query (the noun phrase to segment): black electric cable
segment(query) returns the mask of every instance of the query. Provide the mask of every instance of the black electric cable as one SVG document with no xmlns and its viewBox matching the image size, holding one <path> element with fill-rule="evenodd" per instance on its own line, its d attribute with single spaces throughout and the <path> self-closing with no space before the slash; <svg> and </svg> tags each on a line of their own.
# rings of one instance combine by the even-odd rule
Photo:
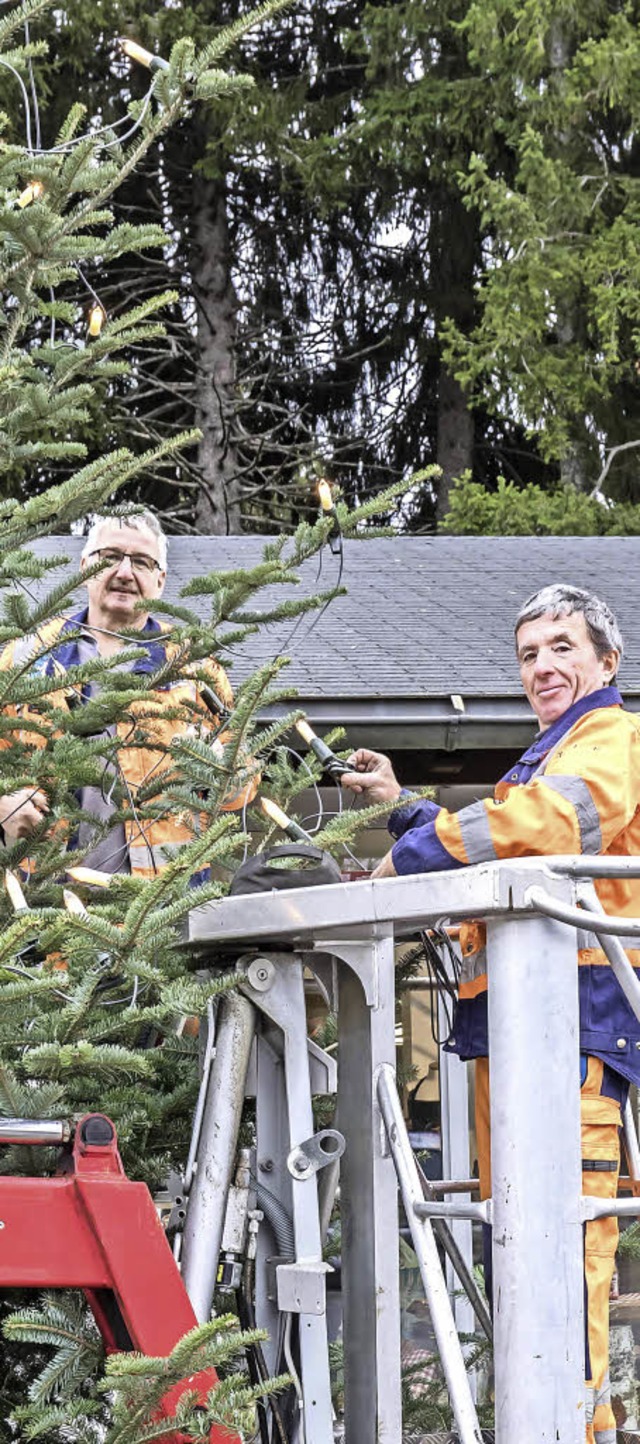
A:
<svg viewBox="0 0 640 1444">
<path fill-rule="evenodd" d="M 457 1000 L 459 975 L 459 963 L 447 934 L 443 928 L 436 927 L 430 931 L 435 934 L 441 947 L 445 947 L 452 964 L 453 978 L 448 973 L 438 948 L 429 933 L 422 931 L 420 935 L 427 973 L 432 985 L 429 992 L 430 1020 L 434 1040 L 439 1048 L 447 1040 L 441 1036 L 437 1000 L 442 999 L 447 1035 L 450 1033 L 453 1021 L 453 1008 Z"/>
<path fill-rule="evenodd" d="M 252 1260 L 246 1258 L 243 1266 L 242 1285 L 239 1291 L 242 1301 L 242 1306 L 247 1323 L 242 1325 L 254 1330 L 256 1326 L 255 1315 L 253 1307 L 253 1265 Z M 272 1413 L 274 1424 L 274 1431 L 271 1444 L 275 1444 L 275 1436 L 279 1440 L 279 1444 L 290 1444 L 290 1438 L 285 1429 L 276 1398 L 272 1395 L 267 1395 L 268 1401 Z M 257 1383 L 266 1382 L 269 1378 L 269 1370 L 261 1344 L 257 1342 L 253 1347 L 258 1375 Z"/>
<path fill-rule="evenodd" d="M 257 1350 L 255 1345 L 247 1345 L 245 1352 L 250 1380 L 253 1386 L 260 1386 L 263 1382 L 257 1358 Z M 266 1400 L 263 1396 L 256 1400 L 257 1414 L 261 1444 L 270 1444 L 268 1424 L 266 1413 Z M 242 1330 L 248 1329 L 252 1326 L 249 1321 L 249 1313 L 242 1286 L 236 1290 L 236 1300 L 240 1325 Z"/>
</svg>

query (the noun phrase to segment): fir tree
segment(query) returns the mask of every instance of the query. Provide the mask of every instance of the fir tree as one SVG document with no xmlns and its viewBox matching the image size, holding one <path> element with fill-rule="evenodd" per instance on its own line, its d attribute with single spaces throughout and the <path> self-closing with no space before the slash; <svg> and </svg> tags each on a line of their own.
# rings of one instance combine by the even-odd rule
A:
<svg viewBox="0 0 640 1444">
<path fill-rule="evenodd" d="M 0 795 L 25 789 L 46 794 L 49 811 L 34 835 L 14 841 L 3 853 L 5 888 L 0 893 L 0 1116 L 73 1119 L 90 1110 L 106 1112 L 116 1124 L 125 1170 L 157 1189 L 183 1160 L 198 1083 L 197 1045 L 175 1024 L 189 1014 L 199 1018 L 230 979 L 197 977 L 180 942 L 182 925 L 195 900 L 189 879 L 206 865 L 227 880 L 251 842 L 242 818 L 220 806 L 254 772 L 288 804 L 308 782 L 308 772 L 293 769 L 278 749 L 296 714 L 286 710 L 267 730 L 257 722 L 259 709 L 283 698 L 280 657 L 249 678 L 217 725 L 194 703 L 192 728 L 169 751 L 170 766 L 130 799 L 116 794 L 116 821 L 134 804 L 140 827 L 169 811 L 202 820 L 199 833 L 152 881 L 117 874 L 103 893 L 82 887 L 69 897 L 67 844 L 83 818 L 77 797 L 83 786 L 100 785 L 107 765 L 117 770 L 118 739 L 104 733 L 157 686 L 184 675 L 207 678 L 205 663 L 270 620 L 300 618 L 335 595 L 289 598 L 301 564 L 323 546 L 336 521 L 345 535 L 373 519 L 373 504 L 351 515 L 344 505 L 266 546 L 263 559 L 254 569 L 192 579 L 177 607 L 158 606 L 170 624 L 171 653 L 153 677 L 121 669 L 134 649 L 69 667 L 63 678 L 41 666 L 50 652 L 42 629 L 68 605 L 78 577 L 53 585 L 34 542 L 112 504 L 122 486 L 172 457 L 194 433 L 180 435 L 143 454 L 120 446 L 88 460 L 86 427 L 127 371 L 131 349 L 163 337 L 162 309 L 172 294 L 156 295 L 112 318 L 79 316 L 67 298 L 86 265 L 166 241 L 160 228 L 114 221 L 112 203 L 118 188 L 190 106 L 229 91 L 244 92 L 246 81 L 219 68 L 237 28 L 197 50 L 188 39 L 175 42 L 165 68 L 152 70 L 148 96 L 129 106 L 128 141 L 114 127 L 97 135 L 83 133 L 83 111 L 76 103 L 50 149 L 7 143 L 0 151 L 0 274 L 4 303 L 0 325 L 0 465 L 5 487 L 0 509 L 0 644 L 31 638 L 28 658 L 0 671 Z M 95 1383 L 100 1342 L 74 1299 L 27 1301 L 5 1324 L 6 1360 L 0 1403 L 5 1438 L 87 1439 L 148 1439 L 154 1399 L 200 1360 L 228 1366 L 246 1343 L 222 1320 L 182 1342 L 169 1361 L 115 1361 L 102 1394 Z M 0 41 L 14 70 L 28 80 L 30 57 L 43 53 L 40 41 L 21 43 L 21 27 L 43 9 L 43 0 L 30 0 L 0 21 Z M 244 1429 L 256 1392 L 230 1371 L 208 1411 Z M 47 1150 L 6 1148 L 0 1167 L 5 1173 L 50 1171 L 55 1161 Z M 358 823 L 344 817 L 323 839 L 340 849 Z M 223 896 L 228 882 L 214 879 L 198 891 L 198 903 Z M 87 682 L 95 689 L 85 706 L 67 705 Z M 269 585 L 284 600 L 260 605 L 260 593 Z M 188 1398 L 183 1426 L 195 1430 L 197 1421 Z M 281 0 L 258 9 L 257 19 L 274 13 Z M 210 745 L 220 734 L 224 741 L 222 755 Z M 160 714 L 171 717 L 171 692 Z"/>
</svg>

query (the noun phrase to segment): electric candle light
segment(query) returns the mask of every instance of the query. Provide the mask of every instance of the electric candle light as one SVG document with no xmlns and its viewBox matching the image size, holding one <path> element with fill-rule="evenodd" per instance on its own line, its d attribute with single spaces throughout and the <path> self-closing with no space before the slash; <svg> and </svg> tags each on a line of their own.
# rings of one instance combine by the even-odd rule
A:
<svg viewBox="0 0 640 1444">
<path fill-rule="evenodd" d="M 123 36 L 118 42 L 122 50 L 130 59 L 139 63 L 152 70 L 157 69 L 164 71 L 169 71 L 169 63 L 162 58 L 154 54 L 133 40 Z"/>
<path fill-rule="evenodd" d="M 64 693 L 65 701 L 69 710 L 74 710 L 80 705 L 81 699 L 77 692 L 72 688 L 64 687 Z M 63 681 L 66 677 L 65 669 L 58 660 L 53 658 L 53 676 L 60 677 Z"/>
<path fill-rule="evenodd" d="M 5 888 L 15 912 L 19 913 L 30 910 L 26 899 L 18 878 L 12 871 L 5 870 L 4 881 Z"/>
<path fill-rule="evenodd" d="M 290 837 L 295 841 L 312 842 L 311 837 L 273 801 L 263 796 L 260 800 L 260 805 L 265 814 Z"/>
<path fill-rule="evenodd" d="M 334 511 L 334 506 L 333 495 L 329 483 L 325 480 L 320 480 L 318 484 L 318 496 L 323 512 L 328 513 Z"/>
<path fill-rule="evenodd" d="M 309 723 L 305 719 L 300 719 L 295 723 L 296 729 L 321 763 L 326 771 L 337 778 L 349 770 L 346 764 L 340 761 L 332 750 L 313 730 Z"/>
<path fill-rule="evenodd" d="M 304 719 L 300 719 L 295 722 L 296 729 L 305 742 L 311 747 L 316 739 L 316 735 L 308 722 Z"/>
<path fill-rule="evenodd" d="M 328 541 L 330 551 L 335 555 L 342 555 L 342 538 L 331 487 L 325 479 L 318 481 L 318 496 L 323 516 L 332 518 L 332 525 L 329 532 Z"/>
<path fill-rule="evenodd" d="M 63 889 L 63 900 L 66 910 L 71 914 L 80 917 L 89 919 L 89 915 L 88 911 L 81 900 L 75 893 L 68 889 Z"/>
<path fill-rule="evenodd" d="M 92 337 L 96 337 L 100 335 L 106 316 L 104 309 L 97 301 L 90 309 L 88 321 L 88 329 L 89 333 Z"/>
<path fill-rule="evenodd" d="M 111 884 L 113 875 L 108 873 L 81 866 L 66 868 L 67 876 L 71 878 L 76 882 L 81 884 L 104 888 L 108 888 Z"/>
<path fill-rule="evenodd" d="M 20 208 L 24 208 L 40 197 L 44 192 L 44 187 L 41 181 L 33 181 L 23 191 L 18 198 L 17 204 Z"/>
</svg>

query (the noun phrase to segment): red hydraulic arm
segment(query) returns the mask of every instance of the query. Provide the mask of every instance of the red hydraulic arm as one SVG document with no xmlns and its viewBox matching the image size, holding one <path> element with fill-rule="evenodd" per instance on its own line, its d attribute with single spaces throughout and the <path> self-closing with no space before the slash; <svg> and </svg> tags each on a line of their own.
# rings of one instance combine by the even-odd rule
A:
<svg viewBox="0 0 640 1444">
<path fill-rule="evenodd" d="M 119 1155 L 115 1127 L 104 1114 L 87 1114 L 77 1125 L 72 1150 L 62 1155 L 57 1176 L 46 1178 L 0 1176 L 0 1288 L 71 1288 L 84 1290 L 108 1352 L 133 1349 L 151 1356 L 166 1356 L 197 1321 L 147 1186 L 127 1179 Z M 181 1396 L 195 1390 L 203 1403 L 218 1377 L 212 1367 L 191 1376 L 170 1390 L 163 1401 L 162 1415 L 171 1418 Z M 238 1444 L 237 1436 L 216 1427 L 210 1433 L 210 1444 Z M 163 1437 L 167 1444 L 179 1444 L 186 1436 L 178 1432 Z"/>
</svg>

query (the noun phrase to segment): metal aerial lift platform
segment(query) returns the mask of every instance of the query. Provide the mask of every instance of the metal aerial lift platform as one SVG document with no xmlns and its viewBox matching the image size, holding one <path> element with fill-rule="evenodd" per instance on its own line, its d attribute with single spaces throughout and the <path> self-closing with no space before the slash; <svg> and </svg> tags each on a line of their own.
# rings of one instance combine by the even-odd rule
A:
<svg viewBox="0 0 640 1444">
<path fill-rule="evenodd" d="M 275 1299 L 256 1290 L 256 1320 L 272 1330 L 278 1315 L 298 1314 L 300 1328 L 301 1440 L 306 1444 L 326 1444 L 332 1437 L 326 1321 L 326 1266 L 322 1260 L 323 1174 L 331 1165 L 312 1126 L 312 1097 L 319 1065 L 305 1038 L 303 971 L 314 971 L 338 1013 L 337 1131 L 340 1136 L 340 1193 L 345 1393 L 344 1444 L 401 1444 L 398 1184 L 420 1267 L 461 1444 L 479 1444 L 482 1436 L 433 1234 L 432 1220 L 475 1220 L 493 1227 L 496 1444 L 583 1444 L 585 1433 L 583 1271 L 583 1223 L 601 1213 L 637 1214 L 640 1204 L 635 1196 L 606 1202 L 581 1195 L 577 928 L 598 933 L 622 989 L 640 1017 L 640 984 L 615 934 L 640 936 L 640 921 L 604 918 L 592 879 L 607 874 L 640 876 L 639 860 L 559 857 L 484 864 L 455 872 L 236 897 L 195 909 L 190 918 L 190 941 L 218 963 L 238 952 L 239 993 L 222 1004 L 219 1022 L 220 1051 L 214 1060 L 209 1096 L 219 1100 L 240 1087 L 243 1070 L 257 1099 L 257 1174 L 266 1163 L 269 1186 L 293 1221 L 295 1257 L 275 1266 Z M 394 944 L 436 924 L 474 918 L 487 920 L 492 1092 L 492 1198 L 481 1202 L 453 1193 L 439 1200 L 424 1198 L 395 1089 Z M 189 1197 L 182 1255 L 183 1276 L 199 1318 L 207 1317 L 224 1216 L 222 1202 L 233 1171 L 234 1145 L 215 1128 L 216 1105 L 203 1115 L 197 1168 Z M 638 1147 L 627 1115 L 627 1152 L 638 1177 Z M 449 1128 L 467 1131 L 465 1108 L 449 1115 Z M 535 1098 L 528 1061 L 537 1057 Z"/>
<path fill-rule="evenodd" d="M 183 1291 L 175 1336 L 152 1350 L 165 1353 L 194 1320 L 208 1320 L 221 1266 L 247 1248 L 255 1251 L 255 1316 L 271 1335 L 266 1358 L 271 1369 L 283 1358 L 295 1381 L 298 1408 L 288 1433 L 292 1444 L 400 1444 L 402 1440 L 398 1226 L 398 1190 L 409 1222 L 455 1419 L 455 1440 L 475 1444 L 483 1440 L 456 1320 L 434 1236 L 434 1220 L 468 1231 L 471 1220 L 493 1228 L 495 1444 L 585 1444 L 583 1224 L 604 1213 L 639 1214 L 637 1197 L 607 1201 L 581 1196 L 577 929 L 597 932 L 630 1005 L 640 1017 L 640 984 L 616 935 L 640 938 L 640 920 L 604 918 L 592 881 L 600 875 L 640 876 L 640 860 L 559 857 L 484 864 L 455 872 L 237 896 L 192 910 L 188 939 L 202 968 L 235 967 L 239 988 L 223 998 L 204 1040 L 204 1070 L 187 1170 L 180 1186 L 175 1262 L 160 1231 L 164 1275 Z M 480 1202 L 458 1191 L 469 1171 L 426 1198 L 406 1132 L 395 1084 L 394 945 L 432 927 L 471 918 L 487 920 L 492 1101 L 492 1198 Z M 338 1428 L 331 1402 L 324 1237 L 339 1168 L 345 1417 Z M 86 1170 L 104 1169 L 103 1187 L 141 1189 L 118 1174 L 115 1138 L 91 1141 L 95 1116 L 77 1129 L 71 1168 L 75 1215 L 89 1217 Z M 0 1233 L 0 1284 L 28 1284 L 29 1250 L 25 1247 L 13 1272 L 8 1266 L 10 1235 L 20 1233 L 19 1210 L 8 1212 L 18 1186 L 60 1187 L 60 1180 L 13 1180 L 0 1178 L 0 1217 L 12 1223 Z M 462 1065 L 451 1057 L 445 1064 L 444 1157 L 462 1160 L 468 1127 Z M 310 969 L 338 1018 L 337 1062 L 307 1037 L 304 978 Z M 122 1289 L 109 1262 L 109 1275 L 78 1272 L 64 1281 L 86 1289 L 101 1328 L 100 1289 L 110 1289 L 135 1343 L 128 1284 Z M 236 1160 L 244 1096 L 257 1100 L 254 1175 L 239 1188 Z M 90 1223 L 97 1252 L 118 1252 L 115 1221 L 94 1208 Z M 334 1127 L 314 1127 L 313 1097 L 336 1094 Z M 640 1180 L 640 1156 L 629 1110 L 624 1127 L 630 1174 Z M 236 1226 L 240 1194 L 252 1223 L 249 1242 Z M 135 1281 L 157 1313 L 155 1285 Z M 529 1059 L 536 1055 L 536 1090 L 532 1098 Z M 31 1275 L 34 1287 L 52 1280 Z"/>
</svg>

